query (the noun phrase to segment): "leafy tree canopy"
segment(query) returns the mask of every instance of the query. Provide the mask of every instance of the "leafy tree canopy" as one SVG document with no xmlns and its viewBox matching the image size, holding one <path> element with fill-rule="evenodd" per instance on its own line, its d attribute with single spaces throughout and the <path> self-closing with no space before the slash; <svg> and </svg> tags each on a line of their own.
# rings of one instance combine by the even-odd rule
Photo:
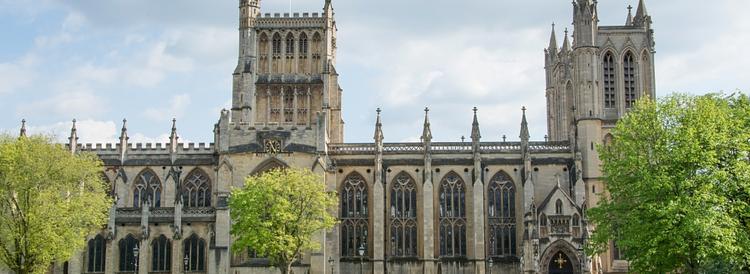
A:
<svg viewBox="0 0 750 274">
<path fill-rule="evenodd" d="M 719 269 L 732 272 L 747 269 L 750 262 L 750 101 L 746 95 L 710 94 L 703 96 L 674 95 L 656 101 L 649 99 L 642 100 L 612 129 L 613 143 L 599 148 L 607 192 L 597 207 L 589 210 L 589 216 L 596 228 L 588 248 L 590 255 L 606 251 L 609 242 L 616 239 L 623 255 L 630 263 L 631 271 L 642 273 L 663 273 L 675 271 L 690 273 L 704 273 Z"/>
<path fill-rule="evenodd" d="M 302 257 L 304 251 L 319 249 L 320 244 L 315 239 L 315 234 L 335 226 L 336 218 L 329 213 L 337 203 L 336 193 L 326 191 L 326 187 L 321 177 L 306 169 L 275 169 L 246 179 L 244 188 L 233 190 L 229 204 L 232 222 L 231 234 L 235 237 L 232 247 L 235 252 L 245 252 L 250 247 L 259 254 L 266 256 L 284 273 L 289 273 L 293 262 Z"/>
<path fill-rule="evenodd" d="M 95 155 L 87 154 L 73 155 L 61 145 L 51 143 L 49 138 L 39 136 L 15 138 L 0 135 L 0 263 L 19 274 L 34 273 L 44 273 L 53 261 L 66 261 L 76 252 L 84 248 L 86 237 L 102 228 L 106 223 L 112 201 L 107 195 L 106 186 L 101 176 L 102 164 Z"/>
</svg>

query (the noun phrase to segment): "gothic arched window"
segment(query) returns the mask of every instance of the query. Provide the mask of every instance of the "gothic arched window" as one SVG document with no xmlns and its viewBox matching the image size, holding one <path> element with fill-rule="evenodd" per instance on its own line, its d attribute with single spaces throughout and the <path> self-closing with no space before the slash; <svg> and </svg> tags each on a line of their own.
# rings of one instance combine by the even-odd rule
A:
<svg viewBox="0 0 750 274">
<path fill-rule="evenodd" d="M 391 185 L 390 202 L 390 243 L 391 255 L 395 257 L 417 257 L 417 190 L 415 181 L 407 173 L 403 172 L 396 176 Z"/>
<path fill-rule="evenodd" d="M 124 238 L 120 240 L 118 244 L 119 254 L 119 271 L 124 272 L 130 272 L 135 271 L 136 262 L 137 258 L 135 256 L 134 252 L 138 245 L 138 241 L 131 233 Z"/>
<path fill-rule="evenodd" d="M 626 52 L 623 62 L 624 85 L 625 107 L 629 108 L 633 107 L 637 98 L 636 86 L 635 71 L 635 64 L 632 52 Z"/>
<path fill-rule="evenodd" d="M 95 238 L 88 241 L 87 255 L 87 273 L 103 273 L 105 269 L 106 251 L 106 243 L 105 238 L 98 234 Z"/>
<path fill-rule="evenodd" d="M 640 74 L 643 78 L 643 82 L 642 80 L 643 85 L 642 90 L 643 94 L 654 94 L 652 76 L 653 76 L 651 63 L 648 51 L 643 50 L 645 51 L 642 53 Z"/>
<path fill-rule="evenodd" d="M 133 207 L 140 207 L 147 202 L 153 207 L 161 207 L 161 200 L 162 190 L 160 181 L 155 173 L 150 169 L 146 169 L 140 173 L 136 179 L 133 194 Z"/>
<path fill-rule="evenodd" d="M 361 248 L 368 250 L 368 232 L 369 226 L 368 203 L 368 191 L 366 182 L 362 176 L 357 173 L 352 173 L 346 177 L 341 190 L 341 242 L 341 256 L 346 257 L 355 257 L 359 256 L 358 249 Z"/>
<path fill-rule="evenodd" d="M 171 271 L 171 243 L 163 234 L 156 239 L 152 241 L 152 250 L 151 271 Z"/>
<path fill-rule="evenodd" d="M 516 255 L 516 229 L 515 206 L 515 188 L 510 176 L 503 172 L 498 172 L 491 180 L 488 187 L 487 197 L 488 201 L 488 226 L 489 256 L 512 256 Z"/>
<path fill-rule="evenodd" d="M 187 271 L 205 271 L 206 245 L 205 241 L 197 236 L 194 234 L 184 241 L 184 257 L 187 258 L 187 264 L 184 270 Z"/>
<path fill-rule="evenodd" d="M 294 54 L 295 46 L 294 37 L 292 33 L 288 33 L 286 39 L 286 55 L 290 57 Z"/>
<path fill-rule="evenodd" d="M 184 205 L 187 207 L 211 207 L 211 182 L 206 173 L 197 167 L 196 169 L 190 172 L 183 182 L 183 187 L 182 192 Z"/>
<path fill-rule="evenodd" d="M 603 64 L 603 75 L 604 97 L 605 108 L 611 109 L 616 108 L 616 79 L 614 58 L 612 52 L 607 52 L 604 57 Z"/>
<path fill-rule="evenodd" d="M 555 211 L 557 215 L 562 215 L 563 213 L 563 204 L 561 200 L 559 198 L 556 202 L 556 204 Z"/>
<path fill-rule="evenodd" d="M 439 201 L 440 205 L 439 210 L 439 224 L 440 226 L 439 235 L 440 257 L 455 257 L 466 256 L 466 233 L 465 184 L 458 174 L 451 172 L 442 179 L 439 188 Z"/>
<path fill-rule="evenodd" d="M 306 33 L 301 33 L 299 40 L 299 53 L 300 57 L 306 57 L 308 53 L 308 39 Z"/>
<path fill-rule="evenodd" d="M 275 34 L 274 35 L 272 41 L 272 51 L 274 56 L 277 56 L 281 54 L 281 36 L 277 33 Z"/>
</svg>

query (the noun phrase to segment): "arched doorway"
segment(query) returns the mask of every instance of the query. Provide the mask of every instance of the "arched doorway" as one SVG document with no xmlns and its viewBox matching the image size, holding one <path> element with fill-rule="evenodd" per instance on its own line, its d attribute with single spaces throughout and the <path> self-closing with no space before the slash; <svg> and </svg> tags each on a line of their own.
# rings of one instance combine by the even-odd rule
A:
<svg viewBox="0 0 750 274">
<path fill-rule="evenodd" d="M 569 257 L 564 253 L 562 251 L 558 251 L 551 259 L 548 264 L 548 268 L 549 274 L 574 274 L 573 263 Z"/>
</svg>

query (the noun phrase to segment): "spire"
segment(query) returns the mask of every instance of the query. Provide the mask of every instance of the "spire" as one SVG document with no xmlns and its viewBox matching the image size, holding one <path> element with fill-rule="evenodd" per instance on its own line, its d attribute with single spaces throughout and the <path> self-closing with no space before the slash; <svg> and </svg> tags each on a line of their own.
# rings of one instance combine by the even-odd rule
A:
<svg viewBox="0 0 750 274">
<path fill-rule="evenodd" d="M 127 125 L 126 127 L 127 120 L 125 119 L 123 119 L 123 125 L 121 130 L 121 134 L 119 140 L 120 138 L 121 143 L 126 142 L 129 138 L 127 134 Z"/>
<path fill-rule="evenodd" d="M 69 147 L 71 151 L 71 153 L 75 153 L 75 152 L 77 148 L 77 141 L 79 138 L 77 137 L 76 120 L 77 119 L 73 119 L 72 122 L 72 126 L 70 136 L 68 139 L 69 139 Z"/>
<path fill-rule="evenodd" d="M 524 106 L 523 108 L 522 106 L 523 115 L 522 113 L 521 132 L 519 137 L 520 137 L 522 142 L 528 142 L 530 137 L 529 132 L 527 120 L 526 116 L 526 112 L 527 108 Z"/>
<path fill-rule="evenodd" d="M 556 54 L 557 52 L 558 47 L 556 39 L 555 25 L 553 22 L 552 27 L 550 41 L 550 43 L 548 49 L 550 55 L 552 56 Z"/>
<path fill-rule="evenodd" d="M 646 17 L 647 15 L 648 17 L 648 12 L 647 12 L 645 4 L 645 0 L 639 0 L 639 4 L 637 9 L 635 17 L 638 19 L 641 19 Z"/>
<path fill-rule="evenodd" d="M 375 130 L 374 139 L 376 143 L 382 143 L 384 137 L 382 129 L 381 116 L 381 109 L 377 107 L 376 111 L 377 115 L 376 122 L 376 126 Z"/>
<path fill-rule="evenodd" d="M 562 48 L 561 53 L 567 53 L 571 51 L 571 46 L 568 37 L 568 29 L 566 28 L 564 32 L 564 39 Z"/>
<path fill-rule="evenodd" d="M 632 26 L 633 24 L 632 7 L 631 5 L 628 5 L 627 10 L 628 8 L 628 13 L 625 25 L 628 26 Z"/>
<path fill-rule="evenodd" d="M 20 130 L 19 137 L 26 137 L 26 120 L 24 119 L 21 120 L 22 124 Z"/>
<path fill-rule="evenodd" d="M 425 110 L 425 115 L 423 133 L 421 138 L 424 143 L 430 143 L 432 139 L 432 135 L 430 127 L 429 116 L 429 108 L 425 106 L 424 112 Z"/>
<path fill-rule="evenodd" d="M 473 142 L 479 142 L 481 137 L 477 114 L 478 109 L 475 106 L 473 109 L 474 114 L 473 118 L 472 129 L 471 137 Z"/>
</svg>

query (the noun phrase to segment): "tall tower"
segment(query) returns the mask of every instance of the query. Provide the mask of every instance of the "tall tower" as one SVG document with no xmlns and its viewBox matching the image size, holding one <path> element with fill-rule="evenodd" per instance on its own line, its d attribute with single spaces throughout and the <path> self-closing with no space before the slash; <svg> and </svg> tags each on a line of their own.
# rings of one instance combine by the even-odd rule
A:
<svg viewBox="0 0 750 274">
<path fill-rule="evenodd" d="M 255 92 L 254 85 L 256 74 L 254 67 L 257 62 L 256 45 L 256 33 L 255 28 L 257 19 L 260 15 L 260 0 L 240 0 L 239 15 L 240 22 L 239 23 L 239 50 L 238 63 L 233 75 L 233 85 L 232 108 L 231 115 L 233 123 L 242 124 L 247 124 L 252 122 L 252 116 L 253 95 Z"/>
</svg>

